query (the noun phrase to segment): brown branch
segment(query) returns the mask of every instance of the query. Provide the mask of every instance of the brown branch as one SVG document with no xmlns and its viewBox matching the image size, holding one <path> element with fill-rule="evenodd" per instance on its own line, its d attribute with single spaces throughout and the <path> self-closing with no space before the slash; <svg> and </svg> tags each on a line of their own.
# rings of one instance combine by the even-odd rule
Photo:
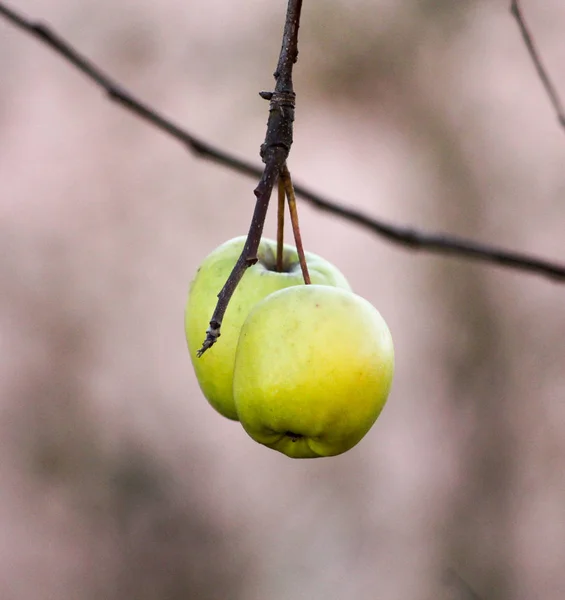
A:
<svg viewBox="0 0 565 600">
<path fill-rule="evenodd" d="M 0 2 L 0 15 L 6 18 L 9 22 L 35 37 L 69 62 L 103 90 L 107 95 L 109 99 L 117 103 L 163 132 L 179 141 L 198 156 L 214 161 L 241 173 L 257 179 L 262 175 L 262 169 L 251 163 L 240 159 L 230 154 L 212 146 L 192 135 L 135 97 L 72 47 L 72 46 L 47 26 L 39 22 L 35 22 L 24 17 Z"/>
<path fill-rule="evenodd" d="M 355 223 L 384 238 L 391 242 L 408 248 L 412 250 L 419 250 L 444 255 L 450 255 L 497 265 L 545 276 L 557 281 L 565 281 L 565 263 L 560 263 L 543 259 L 524 253 L 516 252 L 477 242 L 464 238 L 441 233 L 429 233 L 409 227 L 392 224 L 380 219 L 376 219 L 361 211 L 322 197 L 302 186 L 295 185 L 295 193 L 316 207 Z"/>
<path fill-rule="evenodd" d="M 441 233 L 428 233 L 408 227 L 399 226 L 370 216 L 361 211 L 336 202 L 317 194 L 306 187 L 296 184 L 294 193 L 315 207 L 363 227 L 369 231 L 407 249 L 417 250 L 479 261 L 548 277 L 556 281 L 565 282 L 565 264 L 552 261 Z M 202 141 L 143 103 L 107 76 L 46 26 L 32 21 L 20 15 L 0 2 L 0 14 L 13 24 L 41 41 L 67 60 L 107 93 L 108 97 L 163 132 L 173 137 L 200 158 L 210 160 L 256 180 L 264 173 L 262 168 Z M 517 3 L 513 2 L 513 11 L 515 15 Z M 261 94 L 268 99 L 271 94 Z"/>
<path fill-rule="evenodd" d="M 261 93 L 263 97 L 270 100 L 269 115 L 265 140 L 261 147 L 261 156 L 265 166 L 260 182 L 254 191 L 257 201 L 249 231 L 242 253 L 218 296 L 218 301 L 210 321 L 202 347 L 197 353 L 199 357 L 215 343 L 220 335 L 221 324 L 231 298 L 246 269 L 257 261 L 257 252 L 263 229 L 273 187 L 281 172 L 292 146 L 295 96 L 292 80 L 292 71 L 298 55 L 298 31 L 302 4 L 302 0 L 289 0 L 279 60 L 274 76 L 276 82 L 274 92 Z"/>
<path fill-rule="evenodd" d="M 555 86 L 552 82 L 548 74 L 547 70 L 544 66 L 539 53 L 534 42 L 533 37 L 527 25 L 521 9 L 519 0 L 511 0 L 510 10 L 517 22 L 522 37 L 535 68 L 538 76 L 554 109 L 561 127 L 565 128 L 565 111 L 561 100 Z"/>
</svg>

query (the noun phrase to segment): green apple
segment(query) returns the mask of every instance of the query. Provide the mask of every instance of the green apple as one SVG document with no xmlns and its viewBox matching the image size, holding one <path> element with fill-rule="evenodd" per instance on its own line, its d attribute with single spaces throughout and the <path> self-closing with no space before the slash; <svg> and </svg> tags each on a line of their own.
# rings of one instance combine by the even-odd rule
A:
<svg viewBox="0 0 565 600">
<path fill-rule="evenodd" d="M 285 244 L 283 254 L 283 272 L 276 272 L 276 241 L 262 238 L 257 254 L 258 262 L 247 269 L 230 301 L 221 326 L 221 335 L 217 342 L 200 357 L 196 356 L 206 336 L 206 330 L 217 302 L 217 296 L 226 281 L 242 251 L 246 237 L 239 237 L 226 242 L 213 251 L 201 264 L 191 284 L 185 314 L 185 330 L 190 354 L 199 384 L 209 403 L 221 414 L 231 419 L 238 420 L 232 389 L 235 354 L 241 328 L 251 309 L 260 301 L 274 292 L 288 287 L 304 284 L 297 253 L 294 247 Z M 315 254 L 305 253 L 311 279 L 313 283 L 350 289 L 345 277 L 335 266 Z"/>
<path fill-rule="evenodd" d="M 293 458 L 311 458 L 337 455 L 348 450 L 358 443 L 369 430 L 381 412 L 390 391 L 394 369 L 394 352 L 391 334 L 382 316 L 368 301 L 348 290 L 316 285 L 307 285 L 279 291 L 268 296 L 253 308 L 242 327 L 236 355 L 233 389 L 237 413 L 244 428 L 254 440 Z"/>
</svg>

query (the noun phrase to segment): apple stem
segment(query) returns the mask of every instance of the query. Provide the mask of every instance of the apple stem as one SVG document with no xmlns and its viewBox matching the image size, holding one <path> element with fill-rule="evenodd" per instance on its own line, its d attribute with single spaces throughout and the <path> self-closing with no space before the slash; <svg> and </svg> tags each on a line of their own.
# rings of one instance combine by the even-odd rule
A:
<svg viewBox="0 0 565 600">
<path fill-rule="evenodd" d="M 277 224 L 277 242 L 276 265 L 276 269 L 279 273 L 283 271 L 283 255 L 284 233 L 285 205 L 285 188 L 283 180 L 279 176 L 278 185 L 278 201 Z"/>
<path fill-rule="evenodd" d="M 311 284 L 311 281 L 306 260 L 302 241 L 297 208 L 296 198 L 291 176 L 286 163 L 281 167 L 280 179 L 283 183 L 288 202 L 289 209 L 294 238 L 301 268 L 305 284 Z"/>
</svg>

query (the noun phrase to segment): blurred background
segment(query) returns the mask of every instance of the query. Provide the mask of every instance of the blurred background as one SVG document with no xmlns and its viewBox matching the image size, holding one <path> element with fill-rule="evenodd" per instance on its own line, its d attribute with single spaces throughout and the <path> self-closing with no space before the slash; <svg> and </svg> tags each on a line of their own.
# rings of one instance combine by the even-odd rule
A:
<svg viewBox="0 0 565 600">
<path fill-rule="evenodd" d="M 186 349 L 182 318 L 189 282 L 201 260 L 220 243 L 248 230 L 255 181 L 189 155 L 183 147 L 105 99 L 98 89 L 42 45 L 0 20 L 0 593 L 2 600 L 83 599 L 383 600 L 560 599 L 565 598 L 565 288 L 540 277 L 404 250 L 341 220 L 300 204 L 305 246 L 338 265 L 356 290 L 380 309 L 396 338 L 397 376 L 388 405 L 367 437 L 349 453 L 330 459 L 297 462 L 254 443 L 238 425 L 214 413 L 199 391 Z M 565 140 L 504 1 L 390 0 L 305 1 L 295 82 L 298 96 L 295 141 L 289 165 L 297 182 L 382 219 L 434 231 L 445 231 L 558 260 L 564 257 Z M 13 0 L 12 6 L 49 24 L 132 92 L 201 138 L 248 159 L 257 160 L 269 106 L 257 93 L 272 87 L 287 2 L 212 0 Z M 560 0 L 524 1 L 523 8 L 550 73 L 565 95 L 565 6 Z M 265 233 L 275 235 L 274 210 Z"/>
</svg>

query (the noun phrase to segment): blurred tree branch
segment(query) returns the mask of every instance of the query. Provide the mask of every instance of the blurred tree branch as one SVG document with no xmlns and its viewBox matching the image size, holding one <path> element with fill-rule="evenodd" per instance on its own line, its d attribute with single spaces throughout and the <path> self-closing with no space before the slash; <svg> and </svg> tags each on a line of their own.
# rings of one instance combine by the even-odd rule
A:
<svg viewBox="0 0 565 600">
<path fill-rule="evenodd" d="M 565 129 L 565 111 L 561 99 L 544 66 L 522 12 L 519 0 L 511 0 L 510 10 L 516 20 L 525 45 L 531 58 L 539 78 L 554 109 L 560 125 Z"/>
<path fill-rule="evenodd" d="M 107 93 L 109 98 L 177 140 L 198 156 L 218 163 L 240 173 L 261 181 L 255 192 L 258 198 L 255 210 L 266 208 L 260 199 L 266 194 L 266 182 L 271 190 L 279 170 L 267 164 L 265 169 L 243 160 L 196 137 L 139 100 L 78 52 L 55 32 L 45 25 L 27 18 L 0 2 L 0 14 L 15 26 L 37 38 L 67 60 Z M 357 224 L 390 241 L 410 249 L 460 257 L 502 266 L 549 277 L 556 281 L 565 282 L 565 264 L 560 263 L 442 233 L 428 233 L 409 227 L 396 225 L 370 216 L 356 209 L 336 202 L 322 196 L 301 185 L 295 185 L 295 194 L 318 208 Z M 511 9 L 519 24 L 524 40 L 547 92 L 556 110 L 561 124 L 565 126 L 565 118 L 561 104 L 542 64 L 524 20 L 517 0 L 512 0 Z M 244 249 L 245 260 L 250 260 L 253 243 Z M 262 95 L 272 101 L 272 94 Z"/>
</svg>

